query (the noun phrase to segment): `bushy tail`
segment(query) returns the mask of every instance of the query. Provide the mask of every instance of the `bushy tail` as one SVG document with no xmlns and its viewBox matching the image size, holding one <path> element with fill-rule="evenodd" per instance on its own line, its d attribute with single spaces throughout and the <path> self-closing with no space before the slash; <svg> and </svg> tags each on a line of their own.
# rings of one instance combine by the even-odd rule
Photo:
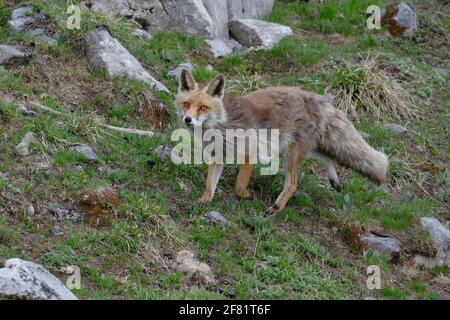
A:
<svg viewBox="0 0 450 320">
<path fill-rule="evenodd" d="M 387 176 L 389 165 L 388 158 L 384 153 L 377 151 L 370 146 L 347 118 L 344 113 L 328 104 L 327 112 L 328 116 L 324 120 L 324 126 L 321 133 L 319 145 L 320 151 L 335 159 L 338 163 L 351 168 L 379 184 L 383 184 L 387 182 Z"/>
</svg>

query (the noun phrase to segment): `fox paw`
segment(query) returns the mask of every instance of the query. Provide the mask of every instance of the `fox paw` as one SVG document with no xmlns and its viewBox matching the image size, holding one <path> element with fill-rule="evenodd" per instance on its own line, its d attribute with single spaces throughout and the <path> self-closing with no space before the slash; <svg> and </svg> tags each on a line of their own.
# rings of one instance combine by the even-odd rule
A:
<svg viewBox="0 0 450 320">
<path fill-rule="evenodd" d="M 331 185 L 336 191 L 341 192 L 341 191 L 343 187 L 342 183 L 338 182 L 340 181 L 330 180 L 330 183 Z"/>
<path fill-rule="evenodd" d="M 212 197 L 209 195 L 204 195 L 197 201 L 201 204 L 207 204 L 211 202 L 212 201 Z"/>
<path fill-rule="evenodd" d="M 265 211 L 265 215 L 268 216 L 272 215 L 276 213 L 280 213 L 278 212 L 282 211 L 282 208 L 279 207 L 278 204 L 275 204 L 273 205 Z"/>
<path fill-rule="evenodd" d="M 254 192 L 250 191 L 247 191 L 242 194 L 236 194 L 236 197 L 240 200 L 252 200 L 256 198 Z"/>
</svg>

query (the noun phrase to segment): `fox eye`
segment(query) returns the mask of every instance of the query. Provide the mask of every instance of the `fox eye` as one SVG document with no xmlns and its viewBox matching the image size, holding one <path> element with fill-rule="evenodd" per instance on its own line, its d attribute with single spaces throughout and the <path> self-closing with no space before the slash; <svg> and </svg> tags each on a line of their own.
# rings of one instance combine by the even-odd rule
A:
<svg viewBox="0 0 450 320">
<path fill-rule="evenodd" d="M 207 111 L 208 109 L 208 107 L 204 105 L 203 104 L 200 108 L 200 111 Z"/>
<path fill-rule="evenodd" d="M 185 109 L 189 109 L 190 105 L 188 102 L 184 102 L 183 104 L 183 108 Z"/>
</svg>

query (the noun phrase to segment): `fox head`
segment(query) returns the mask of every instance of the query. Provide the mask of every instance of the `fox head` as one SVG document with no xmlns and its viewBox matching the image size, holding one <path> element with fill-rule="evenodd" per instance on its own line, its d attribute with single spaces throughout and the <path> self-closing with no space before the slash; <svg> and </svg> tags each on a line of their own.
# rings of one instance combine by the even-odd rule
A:
<svg viewBox="0 0 450 320">
<path fill-rule="evenodd" d="M 178 93 L 175 100 L 181 119 L 186 126 L 191 127 L 203 126 L 208 127 L 212 127 L 218 123 L 222 123 L 226 121 L 226 112 L 222 101 L 224 96 L 225 82 L 224 76 L 220 75 L 207 84 L 198 84 L 187 70 L 183 69 L 180 76 Z"/>
</svg>

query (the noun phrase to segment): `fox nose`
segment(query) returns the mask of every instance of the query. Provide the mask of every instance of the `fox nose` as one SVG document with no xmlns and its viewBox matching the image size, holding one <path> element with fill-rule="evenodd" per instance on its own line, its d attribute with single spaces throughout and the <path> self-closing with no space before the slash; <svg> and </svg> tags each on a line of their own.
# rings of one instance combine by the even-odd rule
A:
<svg viewBox="0 0 450 320">
<path fill-rule="evenodd" d="M 190 124 L 192 122 L 192 118 L 188 116 L 187 115 L 184 119 L 184 121 L 186 124 Z"/>
</svg>

